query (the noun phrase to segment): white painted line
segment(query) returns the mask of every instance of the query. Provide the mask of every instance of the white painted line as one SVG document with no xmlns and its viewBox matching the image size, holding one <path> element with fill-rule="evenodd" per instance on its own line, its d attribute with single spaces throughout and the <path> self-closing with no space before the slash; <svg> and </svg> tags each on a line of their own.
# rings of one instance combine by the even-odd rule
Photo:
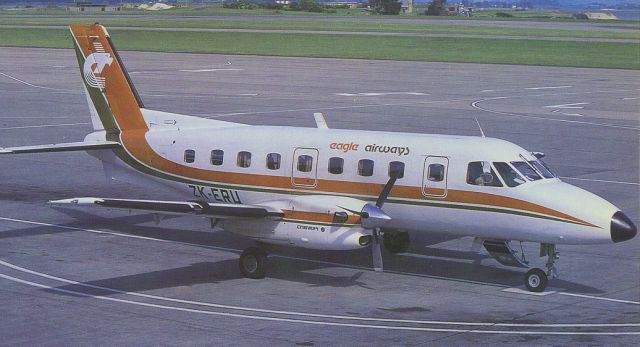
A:
<svg viewBox="0 0 640 347">
<path fill-rule="evenodd" d="M 640 302 L 625 300 L 615 299 L 602 297 L 594 296 L 579 294 L 569 293 L 565 293 L 563 292 L 558 294 L 569 296 L 599 300 L 608 301 L 612 302 L 629 304 L 640 305 Z"/>
<path fill-rule="evenodd" d="M 11 117 L 0 117 L 0 119 L 60 119 L 73 118 L 77 118 L 74 116 L 32 116 L 34 117 L 28 116 L 21 116 L 13 117 L 9 116 Z"/>
<path fill-rule="evenodd" d="M 65 91 L 71 91 L 75 92 L 75 91 L 67 89 L 63 89 L 57 88 L 47 87 L 33 84 L 4 73 L 0 72 L 0 75 L 4 76 L 20 83 L 34 88 L 44 89 L 48 90 Z"/>
<path fill-rule="evenodd" d="M 462 102 L 469 101 L 469 99 L 453 99 L 452 100 L 422 101 L 375 104 L 357 105 L 346 106 L 324 107 L 289 109 L 266 111 L 237 112 L 233 113 L 211 114 L 200 114 L 199 116 L 209 119 L 212 118 L 219 118 L 232 116 L 245 115 L 275 114 L 279 113 L 298 112 L 311 111 L 320 112 L 328 110 L 354 109 L 363 108 L 398 106 L 423 105 L 441 103 Z"/>
<path fill-rule="evenodd" d="M 597 182 L 608 183 L 617 184 L 634 185 L 638 186 L 640 183 L 633 182 L 615 181 L 608 180 L 594 179 L 581 178 L 567 177 L 558 177 L 562 179 L 577 180 L 588 181 Z"/>
<path fill-rule="evenodd" d="M 382 318 L 322 314 L 288 311 L 262 309 L 227 305 L 195 301 L 178 299 L 134 292 L 129 292 L 117 289 L 89 284 L 54 276 L 31 270 L 0 260 L 0 265 L 5 266 L 18 271 L 65 283 L 83 287 L 108 291 L 117 294 L 122 294 L 164 301 L 201 306 L 234 310 L 276 314 L 281 314 L 298 316 L 364 321 L 403 323 L 441 325 L 468 326 L 490 326 L 513 327 L 623 327 L 640 327 L 640 323 L 573 323 L 555 324 L 533 323 L 504 323 L 482 322 L 443 321 L 435 320 L 413 320 Z"/>
<path fill-rule="evenodd" d="M 418 92 L 368 92 L 364 93 L 336 93 L 333 95 L 344 96 L 351 96 L 349 97 L 358 96 L 377 96 L 398 95 L 405 95 L 422 96 L 431 95 L 426 93 Z"/>
<path fill-rule="evenodd" d="M 537 87 L 523 88 L 526 90 L 536 90 L 553 89 L 558 89 L 571 88 L 574 86 L 548 86 L 546 87 Z"/>
<path fill-rule="evenodd" d="M 250 310 L 260 312 L 279 313 L 286 312 L 286 314 L 303 316 L 326 317 L 339 319 L 362 320 L 405 322 L 425 324 L 471 325 L 514 326 L 551 326 L 555 327 L 618 326 L 640 326 L 640 323 L 608 324 L 529 324 L 507 323 L 481 323 L 430 321 L 396 320 L 342 316 L 335 316 L 305 313 L 267 310 L 199 302 L 168 298 L 138 293 L 131 293 L 108 288 L 91 285 L 65 279 L 29 270 L 0 260 L 0 265 L 6 266 L 16 270 L 67 283 L 75 284 L 92 288 L 103 289 L 126 294 L 161 300 L 207 306 L 241 310 Z M 135 235 L 66 226 L 48 223 L 31 221 L 4 217 L 0 217 L 0 220 L 19 223 L 35 225 L 55 227 L 63 229 L 78 231 L 82 231 L 99 234 L 106 234 L 137 239 L 147 240 L 193 246 L 239 253 L 242 250 L 220 247 L 196 244 L 178 241 L 160 239 Z M 361 267 L 337 263 L 313 260 L 309 259 L 274 255 L 276 257 L 287 259 L 299 260 L 308 262 L 371 271 L 371 268 Z M 593 297 L 602 300 L 623 303 L 640 304 L 635 302 L 601 297 Z M 414 276 L 419 274 L 401 272 L 397 271 L 385 271 L 389 273 Z M 457 280 L 453 279 L 454 281 L 491 285 L 491 284 L 477 281 Z M 422 277 L 434 278 L 448 280 L 452 279 L 438 276 L 429 276 L 423 275 Z M 503 291 L 509 291 L 519 293 L 518 288 L 507 288 Z M 550 291 L 540 295 L 546 295 L 558 292 L 556 291 Z M 561 292 L 558 294 L 570 295 L 570 293 L 565 293 Z M 579 293 L 573 296 L 580 296 Z"/>
<path fill-rule="evenodd" d="M 496 90 L 487 89 L 485 90 L 479 91 L 482 93 L 489 92 L 493 92 Z"/>
<path fill-rule="evenodd" d="M 585 117 L 584 115 L 577 113 L 562 113 L 563 115 L 572 116 L 581 117 Z"/>
<path fill-rule="evenodd" d="M 199 69 L 193 70 L 189 69 L 177 70 L 180 72 L 209 72 L 228 71 L 242 71 L 245 69 L 233 68 L 220 68 L 218 69 Z"/>
<path fill-rule="evenodd" d="M 92 295 L 76 291 L 68 290 L 45 285 L 12 277 L 1 273 L 0 277 L 15 282 L 43 289 L 102 300 L 155 308 L 193 313 L 260 320 L 307 324 L 325 326 L 332 326 L 394 330 L 422 331 L 427 332 L 447 332 L 470 333 L 493 334 L 560 335 L 640 335 L 640 332 L 562 332 L 552 331 L 548 332 L 542 331 L 502 331 L 458 329 L 433 328 L 398 326 L 377 325 L 342 323 L 333 322 L 313 321 L 298 319 L 269 317 L 200 310 L 146 303 L 103 296 Z"/>
<path fill-rule="evenodd" d="M 553 290 L 546 290 L 542 292 L 532 292 L 521 288 L 515 287 L 511 287 L 513 288 L 506 288 L 501 291 L 508 292 L 519 294 L 537 296 L 545 296 L 557 293 L 557 291 Z"/>
<path fill-rule="evenodd" d="M 0 128 L 0 130 L 24 129 L 31 128 L 36 128 L 53 127 L 68 126 L 83 125 L 87 125 L 92 123 L 86 122 L 82 122 L 80 123 L 76 123 L 56 124 L 46 124 L 42 125 L 24 126 L 8 127 L 4 127 Z"/>
<path fill-rule="evenodd" d="M 432 332 L 454 332 L 488 334 L 523 334 L 527 335 L 531 334 L 550 335 L 640 335 L 640 332 L 598 332 L 588 331 L 584 332 L 578 331 L 530 331 L 526 330 L 522 331 L 514 330 L 478 330 L 468 329 L 434 328 L 403 326 L 344 323 L 323 321 L 313 321 L 301 319 L 289 318 L 284 318 L 232 313 L 201 310 L 147 303 L 98 295 L 93 295 L 82 292 L 59 288 L 29 281 L 24 280 L 4 274 L 0 274 L 0 278 L 27 285 L 47 290 L 97 299 L 140 306 L 193 313 L 249 319 L 295 323 L 328 326 L 334 326 L 360 328 L 366 328 L 390 330 L 402 330 Z M 495 326 L 498 324 L 490 324 Z"/>
<path fill-rule="evenodd" d="M 578 105 L 586 105 L 590 103 L 586 102 L 582 102 L 580 103 L 563 104 L 557 105 L 551 105 L 545 106 L 543 107 L 550 108 L 571 108 L 571 109 L 575 108 L 580 109 L 585 108 L 581 106 Z"/>
<path fill-rule="evenodd" d="M 627 97 L 622 99 L 623 100 L 636 100 L 640 98 L 635 97 Z"/>
<path fill-rule="evenodd" d="M 257 96 L 260 94 L 254 93 L 245 93 L 241 94 L 237 94 L 237 96 Z"/>
<path fill-rule="evenodd" d="M 553 118 L 542 117 L 523 114 L 513 113 L 500 111 L 496 111 L 484 108 L 478 105 L 480 103 L 492 100 L 502 99 L 506 99 L 511 97 L 497 97 L 493 98 L 488 98 L 476 100 L 471 103 L 472 107 L 479 110 L 495 114 L 524 118 L 567 123 L 580 124 L 596 126 L 631 130 L 640 131 L 640 128 L 636 127 L 628 126 L 616 125 L 604 123 L 600 123 L 584 121 L 573 120 Z"/>
</svg>

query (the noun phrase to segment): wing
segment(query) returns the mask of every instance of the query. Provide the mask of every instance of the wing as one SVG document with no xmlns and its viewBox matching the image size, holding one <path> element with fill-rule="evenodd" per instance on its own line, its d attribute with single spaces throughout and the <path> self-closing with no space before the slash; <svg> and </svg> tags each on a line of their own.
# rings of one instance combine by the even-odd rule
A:
<svg viewBox="0 0 640 347">
<path fill-rule="evenodd" d="M 121 146 L 118 142 L 104 141 L 99 142 L 77 142 L 43 145 L 16 147 L 0 148 L 0 155 L 5 154 L 15 154 L 40 153 L 74 151 L 98 150 L 105 149 L 113 149 Z"/>
<path fill-rule="evenodd" d="M 85 197 L 80 198 L 75 198 L 51 201 L 47 203 L 54 206 L 69 207 L 102 207 L 114 209 L 120 209 L 146 211 L 166 214 L 189 215 L 196 215 L 217 218 L 228 218 L 232 219 L 245 218 L 280 220 L 283 216 L 283 212 L 279 209 L 267 206 L 253 205 L 222 204 L 199 201 L 170 201 L 150 200 L 118 199 Z"/>
</svg>

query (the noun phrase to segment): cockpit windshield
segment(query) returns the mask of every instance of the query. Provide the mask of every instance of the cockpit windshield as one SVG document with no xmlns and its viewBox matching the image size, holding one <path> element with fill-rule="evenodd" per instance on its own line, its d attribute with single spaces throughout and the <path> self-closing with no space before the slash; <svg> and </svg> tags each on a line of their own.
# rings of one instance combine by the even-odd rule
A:
<svg viewBox="0 0 640 347">
<path fill-rule="evenodd" d="M 522 184 L 527 181 L 515 170 L 511 166 L 505 162 L 494 162 L 493 164 L 508 187 L 515 187 Z"/>
<path fill-rule="evenodd" d="M 505 185 L 508 187 L 516 187 L 530 181 L 535 181 L 543 179 L 556 178 L 555 174 L 553 174 L 542 160 L 527 160 L 521 155 L 522 161 L 502 162 L 496 162 L 478 161 L 469 163 L 467 171 L 467 183 L 473 185 L 501 187 Z"/>
<path fill-rule="evenodd" d="M 538 180 L 542 178 L 536 171 L 528 162 L 524 161 L 516 161 L 510 163 L 524 176 L 528 179 L 533 181 Z"/>
<path fill-rule="evenodd" d="M 555 176 L 547 166 L 542 160 L 536 160 L 532 161 L 529 161 L 530 164 L 534 166 L 537 171 L 545 178 L 555 178 Z"/>
</svg>

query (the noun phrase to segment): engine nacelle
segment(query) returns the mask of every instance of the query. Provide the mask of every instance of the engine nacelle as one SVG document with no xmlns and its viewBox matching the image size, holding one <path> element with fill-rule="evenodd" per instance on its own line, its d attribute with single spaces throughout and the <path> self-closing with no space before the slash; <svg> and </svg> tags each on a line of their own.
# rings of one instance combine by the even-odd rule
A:
<svg viewBox="0 0 640 347">
<path fill-rule="evenodd" d="M 279 221 L 251 220 L 222 220 L 222 227 L 226 230 L 266 243 L 294 246 L 313 249 L 326 250 L 352 250 L 368 246 L 372 240 L 371 231 L 361 227 L 361 217 L 349 211 L 361 211 L 367 203 L 357 199 L 341 197 L 317 196 L 302 196 L 286 201 L 280 201 L 261 204 L 281 209 L 284 214 L 283 220 Z"/>
</svg>

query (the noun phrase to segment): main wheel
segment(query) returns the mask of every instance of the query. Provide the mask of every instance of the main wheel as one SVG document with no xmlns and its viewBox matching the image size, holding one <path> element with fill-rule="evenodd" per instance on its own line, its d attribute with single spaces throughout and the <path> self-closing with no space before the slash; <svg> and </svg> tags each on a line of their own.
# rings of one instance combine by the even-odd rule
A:
<svg viewBox="0 0 640 347">
<path fill-rule="evenodd" d="M 248 247 L 241 255 L 239 261 L 240 270 L 243 275 L 248 278 L 257 279 L 265 278 L 267 261 L 266 258 L 266 253 L 261 249 L 257 247 Z"/>
<path fill-rule="evenodd" d="M 525 285 L 529 291 L 534 292 L 542 292 L 546 288 L 548 280 L 546 273 L 542 269 L 538 268 L 533 268 L 526 273 L 524 280 Z"/>
<path fill-rule="evenodd" d="M 384 233 L 383 242 L 386 250 L 394 254 L 403 253 L 407 251 L 410 244 L 410 240 L 408 232 L 400 231 L 388 231 Z"/>
</svg>

